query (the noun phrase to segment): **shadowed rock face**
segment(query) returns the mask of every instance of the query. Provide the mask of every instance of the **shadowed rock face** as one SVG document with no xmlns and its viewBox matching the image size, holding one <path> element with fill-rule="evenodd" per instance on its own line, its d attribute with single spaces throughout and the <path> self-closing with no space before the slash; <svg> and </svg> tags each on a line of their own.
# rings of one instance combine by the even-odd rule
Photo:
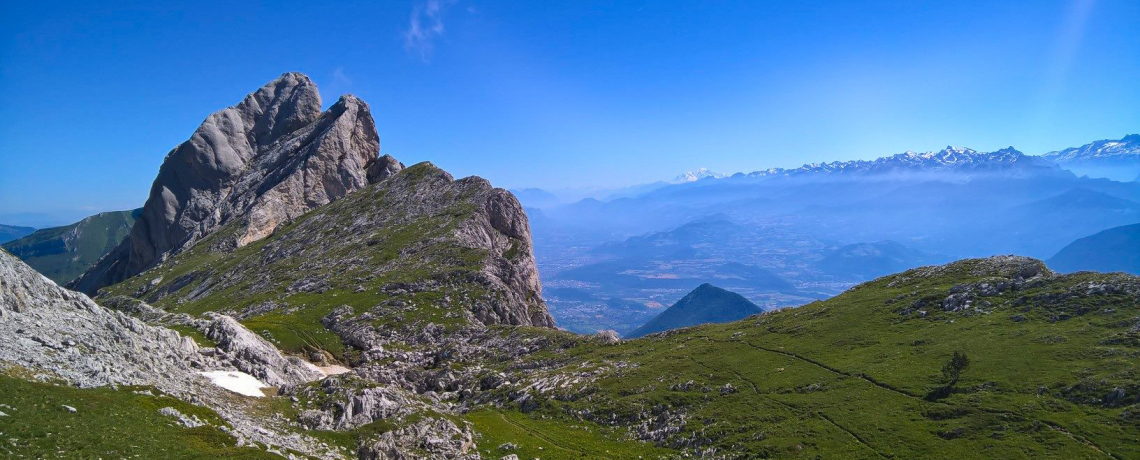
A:
<svg viewBox="0 0 1140 460">
<path fill-rule="evenodd" d="M 314 83 L 302 73 L 287 73 L 246 97 L 241 103 L 210 115 L 188 140 L 171 151 L 160 168 L 141 216 L 126 240 L 69 286 L 88 293 L 126 279 L 191 246 L 230 222 L 239 222 L 238 231 L 216 243 L 225 247 L 239 247 L 266 237 L 279 227 L 312 209 L 342 197 L 370 183 L 380 181 L 403 167 L 389 155 L 378 159 L 379 144 L 374 122 L 366 103 L 352 96 L 343 96 L 327 112 L 320 112 L 321 98 Z"/>
</svg>

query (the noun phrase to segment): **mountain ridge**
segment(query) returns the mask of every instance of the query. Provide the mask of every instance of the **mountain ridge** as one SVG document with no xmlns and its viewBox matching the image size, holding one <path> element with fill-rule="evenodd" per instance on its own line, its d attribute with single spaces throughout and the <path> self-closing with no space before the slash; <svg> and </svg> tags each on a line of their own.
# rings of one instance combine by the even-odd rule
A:
<svg viewBox="0 0 1140 460">
<path fill-rule="evenodd" d="M 321 100 L 315 84 L 302 73 L 286 73 L 245 97 L 240 104 L 210 114 L 189 139 L 169 152 L 160 168 L 140 217 L 126 240 L 70 285 L 74 288 L 89 293 L 139 273 L 171 255 L 189 248 L 231 221 L 240 221 L 243 230 L 221 245 L 239 247 L 262 238 L 312 208 L 331 202 L 365 185 L 381 180 L 403 166 L 389 156 L 379 157 L 378 136 L 367 104 L 352 95 L 342 96 L 328 111 L 320 112 Z"/>
<path fill-rule="evenodd" d="M 32 227 L 4 225 L 0 223 L 0 244 L 22 238 L 33 233 L 36 229 Z"/>
<path fill-rule="evenodd" d="M 78 222 L 68 225 L 38 230 L 25 237 L 3 244 L 4 248 L 58 284 L 65 284 L 80 275 L 118 245 L 130 232 L 135 221 L 141 213 L 141 208 L 135 210 L 105 212 L 86 217 Z"/>
<path fill-rule="evenodd" d="M 1140 276 L 1140 223 L 1107 229 L 1076 240 L 1063 248 L 1046 262 L 1050 265 L 1064 272 L 1073 272 L 1083 270 L 1092 270 L 1102 272 L 1125 272 Z"/>
</svg>

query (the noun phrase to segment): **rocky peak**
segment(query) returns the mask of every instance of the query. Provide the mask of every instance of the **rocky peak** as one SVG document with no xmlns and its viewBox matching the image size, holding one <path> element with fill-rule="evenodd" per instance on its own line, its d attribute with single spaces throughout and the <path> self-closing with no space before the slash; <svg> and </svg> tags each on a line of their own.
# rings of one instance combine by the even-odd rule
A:
<svg viewBox="0 0 1140 460">
<path fill-rule="evenodd" d="M 234 107 L 238 112 L 249 117 L 247 121 L 252 128 L 249 133 L 251 140 L 259 145 L 265 145 L 285 134 L 292 132 L 314 121 L 320 113 L 321 100 L 317 87 L 305 74 L 290 72 L 282 75 L 245 98 L 242 103 Z"/>
<path fill-rule="evenodd" d="M 138 274 L 161 261 L 200 242 L 224 227 L 229 229 L 214 243 L 224 247 L 238 247 L 261 239 L 310 210 L 340 198 L 360 188 L 383 179 L 403 167 L 391 157 L 377 158 L 380 143 L 367 103 L 351 95 L 342 96 L 328 111 L 320 112 L 321 98 L 314 83 L 302 73 L 286 73 L 245 97 L 241 103 L 209 115 L 189 139 L 172 150 L 163 162 L 141 215 L 128 238 L 70 286 L 88 293 Z"/>
<path fill-rule="evenodd" d="M 368 179 L 370 183 L 375 183 L 381 181 L 402 170 L 405 166 L 390 155 L 385 154 L 367 166 Z"/>
</svg>

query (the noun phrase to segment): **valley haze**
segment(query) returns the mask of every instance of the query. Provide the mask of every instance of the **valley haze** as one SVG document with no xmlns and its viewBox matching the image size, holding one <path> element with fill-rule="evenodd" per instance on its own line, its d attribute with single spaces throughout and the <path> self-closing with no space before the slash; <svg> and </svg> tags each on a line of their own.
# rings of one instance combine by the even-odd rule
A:
<svg viewBox="0 0 1140 460">
<path fill-rule="evenodd" d="M 0 26 L 0 327 L 0 458 L 478 460 L 931 458 L 1140 459 L 1140 116 L 1139 3 L 1107 0 L 949 4 L 937 2 L 558 2 L 505 4 L 475 0 L 403 0 L 383 3 L 22 3 L 9 6 Z"/>
</svg>

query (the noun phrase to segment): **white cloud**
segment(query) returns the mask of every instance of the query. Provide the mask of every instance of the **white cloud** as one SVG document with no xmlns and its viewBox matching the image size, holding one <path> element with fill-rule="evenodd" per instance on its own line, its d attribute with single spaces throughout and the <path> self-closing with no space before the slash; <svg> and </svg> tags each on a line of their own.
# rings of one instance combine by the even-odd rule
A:
<svg viewBox="0 0 1140 460">
<path fill-rule="evenodd" d="M 408 29 L 404 32 L 405 47 L 409 52 L 418 54 L 425 62 L 429 59 L 434 47 L 435 40 L 444 35 L 445 29 L 442 17 L 451 2 L 444 0 L 425 0 L 417 2 L 410 17 Z"/>
</svg>

